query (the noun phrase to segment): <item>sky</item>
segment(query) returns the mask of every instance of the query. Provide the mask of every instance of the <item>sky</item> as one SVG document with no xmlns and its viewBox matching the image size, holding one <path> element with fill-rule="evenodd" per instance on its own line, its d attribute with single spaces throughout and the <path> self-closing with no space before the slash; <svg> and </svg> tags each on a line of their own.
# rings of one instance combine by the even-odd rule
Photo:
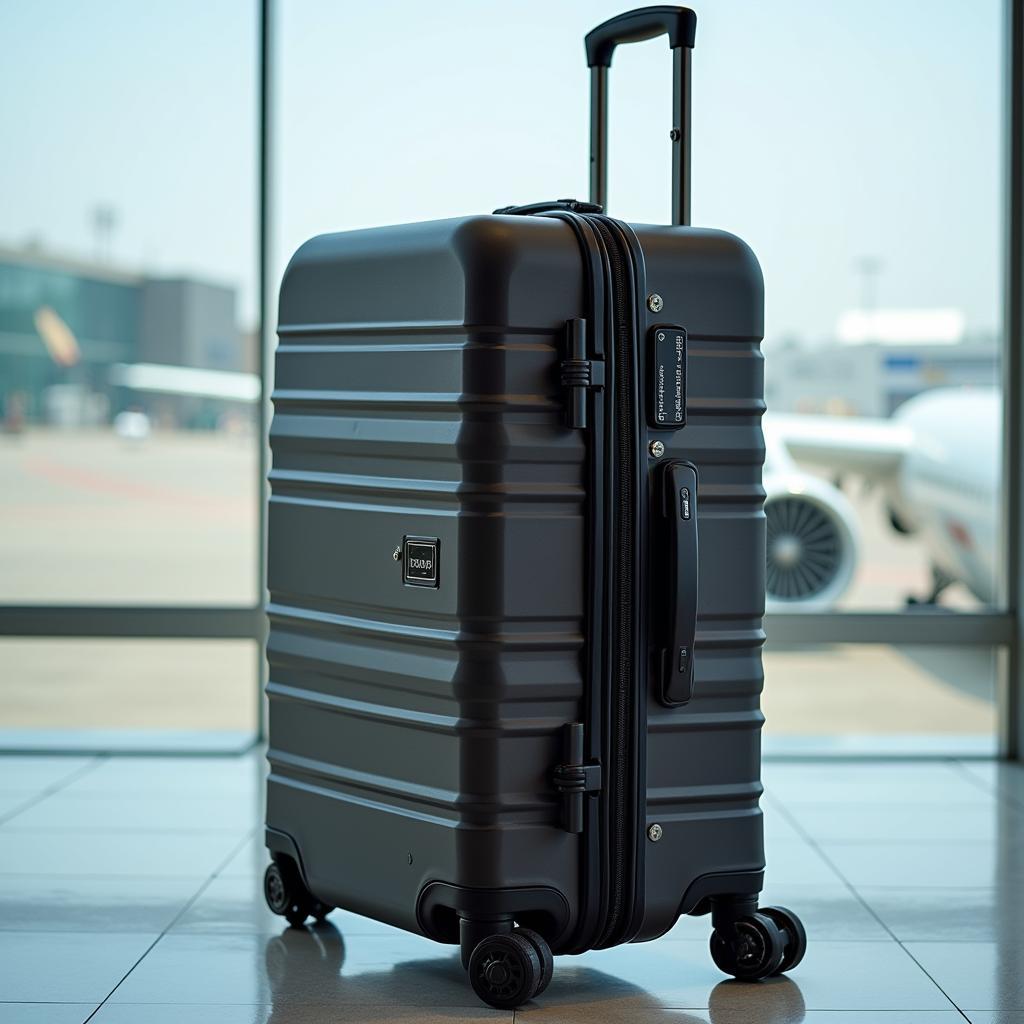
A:
<svg viewBox="0 0 1024 1024">
<path fill-rule="evenodd" d="M 716 0 L 700 4 L 694 61 L 693 222 L 741 234 L 760 257 L 766 280 L 766 337 L 816 343 L 832 336 L 839 313 L 861 304 L 861 261 L 878 260 L 877 304 L 886 307 L 959 307 L 971 332 L 997 331 L 1000 319 L 1002 2 L 996 0 Z M 306 237 L 322 232 L 484 212 L 512 203 L 587 194 L 588 77 L 581 41 L 587 29 L 628 6 L 623 0 L 447 0 L 432 4 L 402 0 L 277 0 L 275 43 L 273 274 L 277 280 L 290 254 Z M 115 262 L 157 273 L 193 272 L 239 286 L 241 321 L 252 323 L 256 261 L 256 0 L 33 0 L 0 0 L 0 97 L 0 245 L 33 240 L 58 251 L 89 255 L 96 249 L 90 211 L 100 202 L 118 210 L 111 248 Z M 635 222 L 665 221 L 669 210 L 671 62 L 663 39 L 618 49 L 612 68 L 609 212 Z"/>
</svg>

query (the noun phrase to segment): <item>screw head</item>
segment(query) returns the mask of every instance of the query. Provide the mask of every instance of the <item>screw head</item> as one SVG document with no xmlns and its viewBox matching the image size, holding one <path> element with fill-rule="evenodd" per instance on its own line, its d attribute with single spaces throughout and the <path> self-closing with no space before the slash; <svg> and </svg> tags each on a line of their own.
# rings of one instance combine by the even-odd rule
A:
<svg viewBox="0 0 1024 1024">
<path fill-rule="evenodd" d="M 647 303 L 648 308 L 651 312 L 658 313 L 663 309 L 664 305 L 662 297 L 658 293 L 653 293 L 648 296 Z"/>
<path fill-rule="evenodd" d="M 665 449 L 664 443 L 658 440 L 650 441 L 649 448 L 649 454 L 655 458 L 659 458 L 664 455 Z"/>
<path fill-rule="evenodd" d="M 392 553 L 392 557 L 394 561 L 399 562 L 402 557 L 402 550 L 400 545 L 395 547 L 394 551 Z"/>
<path fill-rule="evenodd" d="M 669 135 L 672 142 L 676 142 L 680 141 L 681 137 L 681 130 L 677 127 L 673 127 L 670 131 Z"/>
<path fill-rule="evenodd" d="M 648 828 L 647 833 L 649 840 L 653 842 L 657 842 L 663 837 L 663 829 L 661 825 L 657 823 L 654 823 Z"/>
</svg>

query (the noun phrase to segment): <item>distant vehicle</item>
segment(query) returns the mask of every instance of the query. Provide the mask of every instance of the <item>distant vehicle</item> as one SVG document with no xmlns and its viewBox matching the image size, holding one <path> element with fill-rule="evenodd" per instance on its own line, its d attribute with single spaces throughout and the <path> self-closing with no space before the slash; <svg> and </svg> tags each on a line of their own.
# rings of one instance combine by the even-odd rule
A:
<svg viewBox="0 0 1024 1024">
<path fill-rule="evenodd" d="M 9 435 L 18 435 L 24 432 L 26 421 L 25 409 L 26 405 L 25 395 L 19 391 L 8 394 L 4 403 L 4 410 L 2 424 L 3 432 Z"/>
<path fill-rule="evenodd" d="M 148 437 L 151 431 L 150 418 L 140 410 L 125 410 L 115 416 L 113 422 L 113 429 L 119 437 L 132 441 L 141 441 Z"/>
<path fill-rule="evenodd" d="M 995 387 L 933 389 L 905 402 L 890 419 L 767 414 L 765 418 L 768 539 L 768 607 L 824 608 L 833 605 L 849 586 L 859 557 L 859 538 L 851 502 L 836 486 L 797 467 L 799 462 L 823 468 L 835 476 L 851 473 L 863 477 L 882 489 L 894 531 L 919 536 L 931 564 L 933 583 L 930 593 L 908 598 L 908 604 L 934 604 L 948 585 L 961 581 L 983 604 L 996 601 L 996 558 L 1002 398 Z"/>
</svg>

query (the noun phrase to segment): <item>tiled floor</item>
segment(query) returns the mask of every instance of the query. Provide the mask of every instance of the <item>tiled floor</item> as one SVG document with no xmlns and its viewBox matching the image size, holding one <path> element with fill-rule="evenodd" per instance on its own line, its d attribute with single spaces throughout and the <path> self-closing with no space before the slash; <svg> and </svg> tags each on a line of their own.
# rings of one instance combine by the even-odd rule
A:
<svg viewBox="0 0 1024 1024">
<path fill-rule="evenodd" d="M 259 830 L 263 761 L 254 754 L 239 759 L 0 757 L 0 1024 L 213 1024 L 512 1020 L 480 1005 L 468 987 L 454 950 L 341 911 L 317 928 L 288 929 L 264 908 L 259 881 L 266 861 Z M 707 919 L 685 919 L 662 941 L 556 960 L 555 980 L 541 999 L 515 1014 L 519 1022 L 667 1022 L 855 1024 L 865 1020 L 897 1024 L 1024 1024 L 1024 767 L 949 762 L 769 763 L 765 767 L 769 889 L 765 900 L 798 909 L 811 936 L 806 958 L 790 977 L 752 986 L 723 979 L 710 962 Z"/>
</svg>

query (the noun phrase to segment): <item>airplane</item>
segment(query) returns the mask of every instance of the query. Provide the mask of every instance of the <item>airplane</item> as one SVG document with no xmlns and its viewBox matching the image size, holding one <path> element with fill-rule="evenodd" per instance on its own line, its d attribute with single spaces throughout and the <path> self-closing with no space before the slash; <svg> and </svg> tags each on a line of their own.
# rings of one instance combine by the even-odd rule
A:
<svg viewBox="0 0 1024 1024">
<path fill-rule="evenodd" d="M 766 440 L 767 593 L 769 610 L 821 609 L 833 606 L 849 588 L 859 557 L 860 540 L 853 505 L 837 486 L 800 468 L 800 463 L 825 469 L 832 475 L 856 474 L 882 490 L 893 530 L 919 537 L 932 567 L 933 587 L 926 596 L 908 599 L 909 604 L 934 605 L 948 585 L 961 581 L 982 603 L 995 603 L 999 483 L 1001 468 L 1001 395 L 996 387 L 930 389 L 908 400 L 888 419 L 766 413 L 764 424 Z"/>
<path fill-rule="evenodd" d="M 920 394 L 902 404 L 890 419 L 767 413 L 764 418 L 767 539 L 766 607 L 769 611 L 822 610 L 835 606 L 849 589 L 859 561 L 861 543 L 856 512 L 849 498 L 829 479 L 808 471 L 804 465 L 828 470 L 832 477 L 855 474 L 882 488 L 894 531 L 920 536 L 933 571 L 932 592 L 908 603 L 934 604 L 948 585 L 961 581 L 984 604 L 996 599 L 997 505 L 1000 470 L 1001 399 L 997 388 L 937 388 Z M 119 364 L 111 368 L 111 382 L 134 391 L 212 398 L 242 403 L 258 401 L 261 382 L 256 374 L 152 364 Z"/>
</svg>

